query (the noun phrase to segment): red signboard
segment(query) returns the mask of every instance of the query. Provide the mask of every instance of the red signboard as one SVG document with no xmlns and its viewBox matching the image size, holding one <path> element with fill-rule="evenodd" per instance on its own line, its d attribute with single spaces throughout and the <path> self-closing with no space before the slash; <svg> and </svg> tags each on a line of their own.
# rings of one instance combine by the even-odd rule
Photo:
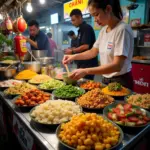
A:
<svg viewBox="0 0 150 150">
<path fill-rule="evenodd" d="M 147 70 L 150 70 L 150 65 L 140 64 L 133 63 L 132 66 L 132 71 L 134 83 L 134 87 L 133 91 L 139 93 L 150 93 L 150 72 Z"/>
</svg>

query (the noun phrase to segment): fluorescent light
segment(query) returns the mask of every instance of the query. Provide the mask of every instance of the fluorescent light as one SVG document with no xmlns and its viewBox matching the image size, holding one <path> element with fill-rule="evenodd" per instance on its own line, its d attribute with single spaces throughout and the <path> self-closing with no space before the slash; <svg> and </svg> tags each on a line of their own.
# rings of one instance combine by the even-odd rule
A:
<svg viewBox="0 0 150 150">
<path fill-rule="evenodd" d="M 43 5 L 44 3 L 45 5 L 45 0 L 38 0 L 41 2 L 39 3 Z"/>
<path fill-rule="evenodd" d="M 4 15 L 0 14 L 0 20 L 3 20 L 3 16 Z"/>
<path fill-rule="evenodd" d="M 51 17 L 51 24 L 57 24 L 59 21 L 58 17 L 58 13 L 54 13 L 56 14 L 52 14 Z"/>
<path fill-rule="evenodd" d="M 47 28 L 44 26 L 40 26 L 42 27 L 38 27 L 41 29 Z"/>
<path fill-rule="evenodd" d="M 26 10 L 30 13 L 31 13 L 33 9 L 31 3 L 32 2 L 27 2 L 27 5 Z"/>
</svg>

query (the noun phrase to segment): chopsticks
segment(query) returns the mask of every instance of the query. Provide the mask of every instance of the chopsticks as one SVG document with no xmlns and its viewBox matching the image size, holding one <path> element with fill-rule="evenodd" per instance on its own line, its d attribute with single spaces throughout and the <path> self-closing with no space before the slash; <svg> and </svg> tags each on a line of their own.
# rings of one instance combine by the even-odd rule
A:
<svg viewBox="0 0 150 150">
<path fill-rule="evenodd" d="M 70 73 L 68 66 L 69 65 L 65 65 L 65 67 L 68 75 L 69 77 Z"/>
</svg>

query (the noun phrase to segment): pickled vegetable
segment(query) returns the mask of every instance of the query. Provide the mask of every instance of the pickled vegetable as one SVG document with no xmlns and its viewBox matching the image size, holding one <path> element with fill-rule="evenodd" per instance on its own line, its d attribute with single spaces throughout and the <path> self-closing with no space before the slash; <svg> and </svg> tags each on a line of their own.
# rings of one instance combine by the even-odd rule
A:
<svg viewBox="0 0 150 150">
<path fill-rule="evenodd" d="M 53 79 L 50 80 L 41 84 L 40 83 L 40 87 L 39 85 L 40 89 L 43 89 L 48 90 L 60 88 L 65 85 L 65 83 L 61 81 Z"/>
</svg>

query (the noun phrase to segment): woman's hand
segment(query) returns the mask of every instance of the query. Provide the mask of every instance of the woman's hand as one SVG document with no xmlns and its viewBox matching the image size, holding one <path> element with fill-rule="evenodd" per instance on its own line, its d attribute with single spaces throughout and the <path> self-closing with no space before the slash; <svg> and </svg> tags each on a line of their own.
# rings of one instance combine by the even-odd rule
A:
<svg viewBox="0 0 150 150">
<path fill-rule="evenodd" d="M 74 70 L 70 76 L 69 76 L 71 79 L 78 80 L 82 78 L 87 75 L 87 73 L 86 69 L 76 69 L 78 70 Z"/>
<path fill-rule="evenodd" d="M 73 55 L 64 55 L 62 62 L 64 65 L 68 64 L 75 59 L 75 56 Z"/>
</svg>

